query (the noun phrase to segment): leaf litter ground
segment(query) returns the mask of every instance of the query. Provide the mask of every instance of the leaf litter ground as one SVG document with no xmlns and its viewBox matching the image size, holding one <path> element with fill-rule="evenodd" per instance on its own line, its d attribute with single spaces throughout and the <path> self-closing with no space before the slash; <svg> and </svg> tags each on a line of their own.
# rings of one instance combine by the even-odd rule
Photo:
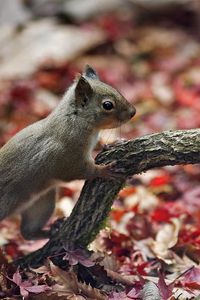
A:
<svg viewBox="0 0 200 300">
<path fill-rule="evenodd" d="M 53 264 L 50 258 L 41 268 L 21 271 L 12 266 L 12 260 L 41 247 L 47 241 L 30 242 L 24 241 L 19 232 L 19 222 L 17 218 L 6 220 L 0 223 L 1 236 L 0 240 L 1 246 L 0 260 L 1 264 L 0 283 L 0 298 L 13 299 L 22 297 L 32 299 L 56 299 L 162 299 L 199 299 L 200 291 L 200 190 L 199 186 L 200 176 L 200 165 L 188 165 L 152 170 L 130 179 L 115 201 L 105 228 L 91 245 L 89 253 L 81 248 L 75 251 L 65 248 L 66 253 L 64 257 L 66 264 L 64 270 Z M 131 138 L 154 132 L 170 129 L 185 129 L 200 127 L 200 42 L 180 28 L 149 26 L 136 26 L 131 17 L 123 18 L 121 14 L 103 16 L 90 23 L 82 23 L 82 27 L 95 25 L 105 33 L 105 38 L 101 45 L 93 47 L 89 50 L 83 51 L 73 60 L 60 64 L 47 62 L 42 65 L 32 74 L 21 79 L 17 78 L 8 79 L 0 78 L 0 144 L 2 145 L 18 131 L 27 125 L 47 115 L 58 102 L 65 89 L 72 81 L 76 72 L 80 72 L 86 62 L 96 67 L 102 79 L 118 88 L 137 108 L 137 117 L 117 131 L 110 131 L 102 136 L 97 151 L 105 143 L 113 141 L 116 137 Z M 57 218 L 69 215 L 81 189 L 83 182 L 73 182 L 66 185 L 61 191 L 56 211 L 50 222 Z"/>
</svg>

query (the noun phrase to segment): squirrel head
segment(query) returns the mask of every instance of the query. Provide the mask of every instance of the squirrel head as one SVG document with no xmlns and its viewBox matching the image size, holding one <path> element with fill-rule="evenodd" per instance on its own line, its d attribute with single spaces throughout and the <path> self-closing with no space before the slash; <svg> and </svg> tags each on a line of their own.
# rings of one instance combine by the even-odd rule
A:
<svg viewBox="0 0 200 300">
<path fill-rule="evenodd" d="M 87 119 L 91 123 L 93 123 L 94 127 L 98 129 L 113 128 L 117 127 L 131 119 L 135 115 L 136 111 L 134 107 L 115 89 L 107 84 L 101 81 L 98 76 L 96 71 L 87 64 L 83 73 L 84 74 L 79 75 L 75 83 L 75 104 L 78 112 L 80 111 L 81 116 Z"/>
</svg>

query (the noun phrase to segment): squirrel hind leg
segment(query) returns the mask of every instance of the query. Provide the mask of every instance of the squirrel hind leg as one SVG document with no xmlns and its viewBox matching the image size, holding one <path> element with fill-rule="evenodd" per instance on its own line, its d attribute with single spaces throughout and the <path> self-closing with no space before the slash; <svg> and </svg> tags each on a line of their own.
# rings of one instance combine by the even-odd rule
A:
<svg viewBox="0 0 200 300">
<path fill-rule="evenodd" d="M 51 216 L 54 210 L 55 206 L 56 194 L 56 190 L 55 189 L 49 191 L 45 194 L 39 197 L 39 199 L 35 202 L 27 209 L 22 213 L 21 229 L 21 233 L 24 238 L 28 240 L 33 240 L 49 238 L 50 236 L 50 232 L 48 231 L 42 230 L 42 229 L 47 222 Z"/>
</svg>

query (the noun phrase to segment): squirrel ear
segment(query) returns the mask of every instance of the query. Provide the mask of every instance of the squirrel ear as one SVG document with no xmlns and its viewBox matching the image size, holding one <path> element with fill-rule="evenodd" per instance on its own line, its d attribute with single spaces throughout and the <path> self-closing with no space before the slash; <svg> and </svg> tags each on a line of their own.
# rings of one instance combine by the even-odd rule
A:
<svg viewBox="0 0 200 300">
<path fill-rule="evenodd" d="M 92 67 L 87 64 L 85 67 L 83 74 L 85 76 L 91 78 L 89 79 L 94 79 L 99 80 L 99 77 L 97 73 Z"/>
<path fill-rule="evenodd" d="M 82 76 L 79 76 L 79 77 L 76 84 L 75 89 L 75 96 L 77 103 L 80 103 L 85 104 L 87 100 L 88 99 L 92 96 L 93 92 L 92 88 L 87 79 Z"/>
</svg>

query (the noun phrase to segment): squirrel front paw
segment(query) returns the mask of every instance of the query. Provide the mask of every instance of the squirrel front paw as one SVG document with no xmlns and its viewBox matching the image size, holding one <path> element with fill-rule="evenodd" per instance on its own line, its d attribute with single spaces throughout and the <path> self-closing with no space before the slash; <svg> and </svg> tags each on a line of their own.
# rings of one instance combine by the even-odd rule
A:
<svg viewBox="0 0 200 300">
<path fill-rule="evenodd" d="M 122 171 L 117 168 L 116 161 L 115 161 L 105 165 L 96 165 L 96 176 L 94 177 L 99 177 L 111 179 L 123 179 L 127 177 Z"/>
</svg>

